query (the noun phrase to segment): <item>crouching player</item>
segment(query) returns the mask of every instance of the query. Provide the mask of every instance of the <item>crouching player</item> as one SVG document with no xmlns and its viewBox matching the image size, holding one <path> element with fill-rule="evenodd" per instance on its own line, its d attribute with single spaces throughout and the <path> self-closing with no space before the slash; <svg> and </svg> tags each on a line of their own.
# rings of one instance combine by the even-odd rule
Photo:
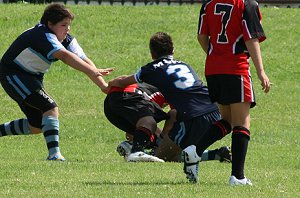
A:
<svg viewBox="0 0 300 198">
<path fill-rule="evenodd" d="M 109 121 L 118 128 L 126 133 L 126 141 L 121 142 L 117 147 L 117 152 L 128 161 L 135 162 L 143 161 L 144 162 L 162 162 L 166 161 L 179 162 L 181 161 L 181 148 L 171 141 L 167 133 L 172 129 L 173 124 L 176 120 L 176 109 L 170 110 L 168 114 L 163 111 L 162 108 L 168 105 L 165 99 L 155 86 L 144 83 L 140 84 L 134 84 L 124 88 L 112 87 L 109 92 L 104 102 L 104 112 Z M 230 149 L 225 146 L 218 149 L 205 151 L 202 156 L 201 161 L 215 160 L 231 162 L 231 156 Z M 163 120 L 166 120 L 164 127 L 162 131 L 157 127 L 157 123 Z M 145 152 L 149 150 L 152 152 Z"/>
</svg>

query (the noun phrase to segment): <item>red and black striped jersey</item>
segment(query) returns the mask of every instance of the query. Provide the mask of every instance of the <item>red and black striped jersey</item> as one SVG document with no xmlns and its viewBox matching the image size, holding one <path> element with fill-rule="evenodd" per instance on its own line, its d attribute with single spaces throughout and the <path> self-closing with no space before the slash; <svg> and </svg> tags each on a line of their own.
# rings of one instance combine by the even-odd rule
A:
<svg viewBox="0 0 300 198">
<path fill-rule="evenodd" d="M 209 36 L 209 46 L 207 54 L 205 72 L 206 75 L 221 74 L 228 74 L 247 75 L 249 72 L 249 55 L 245 43 L 246 40 L 258 38 L 260 42 L 266 39 L 261 23 L 262 16 L 256 1 L 252 0 L 207 0 L 202 6 L 200 12 L 198 28 L 198 34 Z"/>
</svg>

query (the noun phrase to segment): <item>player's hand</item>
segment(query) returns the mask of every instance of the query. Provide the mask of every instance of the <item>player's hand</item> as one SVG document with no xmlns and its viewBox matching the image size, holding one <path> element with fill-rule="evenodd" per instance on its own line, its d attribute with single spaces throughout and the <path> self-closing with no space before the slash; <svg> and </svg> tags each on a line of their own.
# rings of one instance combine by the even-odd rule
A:
<svg viewBox="0 0 300 198">
<path fill-rule="evenodd" d="M 110 89 L 110 88 L 111 87 L 107 86 L 103 88 L 101 88 L 101 91 L 106 94 L 108 94 L 108 93 Z"/>
<path fill-rule="evenodd" d="M 261 82 L 262 90 L 266 93 L 268 93 L 270 90 L 272 84 L 269 79 L 267 75 L 266 75 L 264 71 L 262 71 L 258 73 L 258 78 L 259 78 Z"/>
<path fill-rule="evenodd" d="M 114 70 L 114 68 L 108 68 L 104 69 L 97 69 L 96 73 L 95 71 L 95 76 L 106 76 L 110 74 L 110 72 Z"/>
</svg>

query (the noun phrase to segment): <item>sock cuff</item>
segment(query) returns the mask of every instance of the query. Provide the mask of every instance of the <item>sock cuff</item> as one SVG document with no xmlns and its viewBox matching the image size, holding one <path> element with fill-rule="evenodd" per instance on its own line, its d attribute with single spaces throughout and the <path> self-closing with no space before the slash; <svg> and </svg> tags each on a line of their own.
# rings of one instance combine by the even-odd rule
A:
<svg viewBox="0 0 300 198">
<path fill-rule="evenodd" d="M 229 124 L 226 120 L 222 119 L 220 120 L 215 122 L 215 125 L 221 130 L 223 137 L 230 133 L 232 129 L 230 123 Z"/>
<path fill-rule="evenodd" d="M 51 116 L 43 116 L 42 121 L 42 125 L 51 125 L 59 127 L 59 122 L 58 118 Z"/>
<path fill-rule="evenodd" d="M 148 137 L 149 135 L 149 139 L 151 143 L 155 143 L 155 140 L 156 138 L 154 134 L 152 134 L 151 130 L 145 127 L 141 126 L 137 128 L 136 131 L 139 131 L 145 133 Z"/>
<path fill-rule="evenodd" d="M 231 135 L 244 135 L 250 139 L 250 130 L 242 126 L 235 126 L 233 129 L 233 134 Z"/>
</svg>

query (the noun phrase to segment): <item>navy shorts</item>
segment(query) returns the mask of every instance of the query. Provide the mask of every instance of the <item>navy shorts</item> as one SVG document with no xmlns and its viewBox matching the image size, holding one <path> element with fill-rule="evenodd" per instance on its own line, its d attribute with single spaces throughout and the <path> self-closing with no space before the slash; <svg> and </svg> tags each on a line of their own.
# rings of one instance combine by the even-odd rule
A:
<svg viewBox="0 0 300 198">
<path fill-rule="evenodd" d="M 24 74 L 15 74 L 13 75 L 7 75 L 1 79 L 1 84 L 3 88 L 10 97 L 17 102 L 20 108 L 26 116 L 28 120 L 30 125 L 37 128 L 41 128 L 42 117 L 43 113 L 58 106 L 53 99 L 49 96 L 43 88 L 43 84 L 41 78 L 30 75 Z"/>
<path fill-rule="evenodd" d="M 250 75 L 234 75 L 221 74 L 217 75 L 212 75 L 206 76 L 207 84 L 209 92 L 209 95 L 212 101 L 212 102 L 216 102 L 222 105 L 229 105 L 234 103 L 247 102 L 251 103 L 251 108 L 255 106 L 256 105 L 254 92 L 252 84 L 252 80 Z"/>
<path fill-rule="evenodd" d="M 204 140 L 202 140 L 203 135 L 207 133 L 210 126 L 211 125 L 215 123 L 217 121 L 221 119 L 221 117 L 220 112 L 217 110 L 210 113 L 196 117 L 195 118 L 184 121 L 179 122 L 175 122 L 173 127 L 169 134 L 170 139 L 176 144 L 180 146 L 183 149 L 191 145 L 194 145 Z"/>
<path fill-rule="evenodd" d="M 113 92 L 108 94 L 104 102 L 104 111 L 105 115 L 110 122 L 119 129 L 128 133 L 133 134 L 136 128 L 136 124 L 139 119 L 146 116 L 151 116 L 158 122 L 168 119 L 168 115 L 155 103 L 151 101 L 145 100 L 144 96 L 140 94 L 136 93 L 128 92 Z"/>
</svg>

